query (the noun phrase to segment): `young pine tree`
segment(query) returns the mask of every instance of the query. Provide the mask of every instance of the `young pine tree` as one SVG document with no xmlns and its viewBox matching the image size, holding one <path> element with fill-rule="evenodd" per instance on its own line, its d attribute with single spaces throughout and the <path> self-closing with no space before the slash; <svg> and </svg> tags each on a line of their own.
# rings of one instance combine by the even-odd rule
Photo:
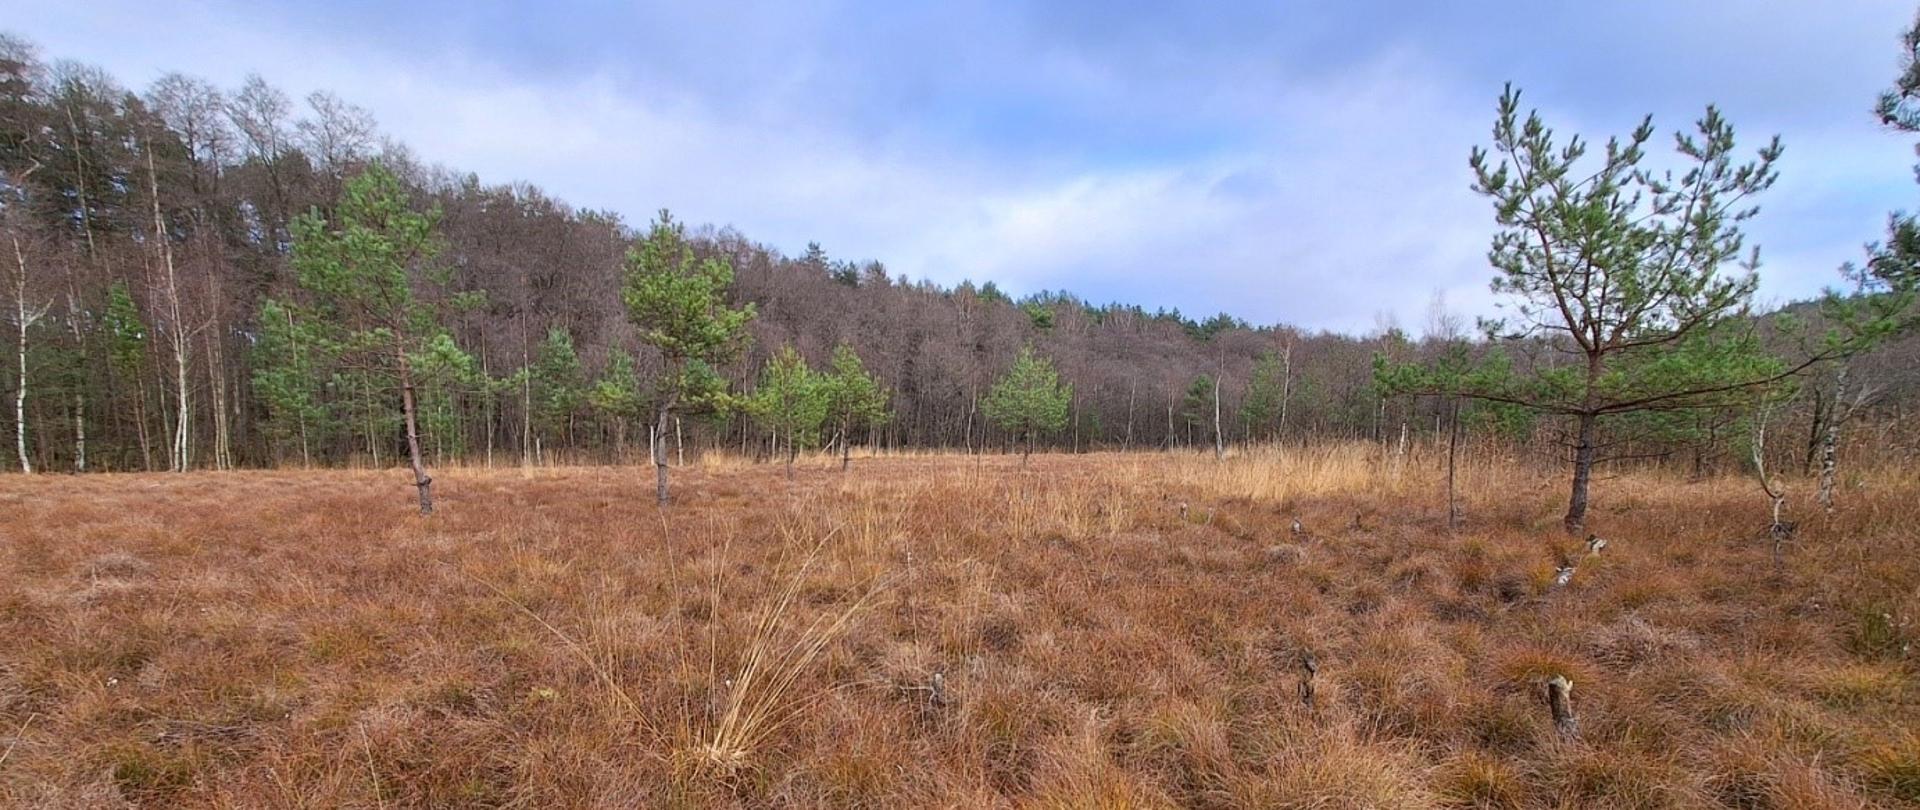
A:
<svg viewBox="0 0 1920 810">
<path fill-rule="evenodd" d="M 632 356 L 624 350 L 615 349 L 610 354 L 606 368 L 587 393 L 587 403 L 613 431 L 615 456 L 624 460 L 627 429 L 632 422 L 642 416 L 646 405 L 645 398 Z"/>
<path fill-rule="evenodd" d="M 442 331 L 429 307 L 420 304 L 413 291 L 416 285 L 446 286 L 447 276 L 432 264 L 442 245 L 436 233 L 438 211 L 416 212 L 398 178 L 376 162 L 347 182 L 330 221 L 316 210 L 293 221 L 293 264 L 298 282 L 314 302 L 309 320 L 334 353 L 355 370 L 362 371 L 388 391 L 398 389 L 410 465 L 422 515 L 433 513 L 431 483 L 421 449 L 414 360 Z"/>
<path fill-rule="evenodd" d="M 1514 318 L 1487 325 L 1490 336 L 1544 341 L 1565 349 L 1575 362 L 1538 364 L 1516 371 L 1497 351 L 1484 363 L 1417 367 L 1378 359 L 1381 386 L 1388 392 L 1449 394 L 1514 404 L 1572 421 L 1573 470 L 1565 529 L 1575 534 L 1584 528 L 1592 468 L 1604 460 L 1603 422 L 1638 411 L 1727 408 L 1752 400 L 1761 388 L 1807 366 L 1785 364 L 1760 349 L 1750 314 L 1758 252 L 1746 258 L 1741 223 L 1756 213 L 1751 198 L 1773 185 L 1781 149 L 1777 138 L 1758 150 L 1751 162 L 1736 162 L 1733 128 L 1710 106 L 1692 134 L 1677 134 L 1673 142 L 1683 165 L 1678 173 L 1642 167 L 1653 129 L 1650 119 L 1590 159 L 1585 141 L 1575 136 L 1562 143 L 1534 112 L 1520 117 L 1518 92 L 1509 88 L 1499 101 L 1492 151 L 1472 150 L 1475 189 L 1492 202 L 1500 229 L 1492 239 L 1493 290 L 1506 296 Z"/>
<path fill-rule="evenodd" d="M 538 351 L 531 373 L 531 391 L 536 429 L 549 438 L 548 444 L 564 443 L 569 446 L 573 445 L 574 421 L 585 401 L 587 393 L 584 374 L 570 334 L 565 328 L 550 328 Z"/>
<path fill-rule="evenodd" d="M 622 297 L 642 342 L 659 351 L 665 366 L 654 397 L 653 427 L 657 501 L 664 506 L 669 496 L 665 437 L 676 409 L 701 404 L 697 400 L 725 394 L 724 381 L 712 372 L 713 365 L 732 361 L 746 344 L 746 325 L 755 315 L 752 303 L 735 309 L 727 304 L 726 296 L 733 279 L 733 268 L 722 258 L 696 260 L 683 228 L 663 209 L 644 241 L 629 251 Z"/>
<path fill-rule="evenodd" d="M 776 444 L 785 441 L 785 473 L 789 480 L 793 479 L 795 458 L 800 447 L 812 445 L 818 438 L 819 429 L 827 414 L 828 380 L 812 371 L 792 346 L 783 346 L 766 364 L 754 393 L 747 401 L 747 410 L 756 422 L 773 434 Z"/>
<path fill-rule="evenodd" d="M 843 472 L 849 468 L 853 428 L 863 423 L 870 428 L 884 423 L 889 417 L 887 393 L 866 369 L 859 356 L 849 344 L 841 343 L 836 348 L 825 380 L 827 417 L 836 427 L 839 437 Z"/>
<path fill-rule="evenodd" d="M 277 447 L 296 446 L 304 467 L 312 464 L 312 446 L 317 435 L 324 435 L 323 426 L 328 414 L 321 401 L 320 380 L 318 376 L 320 340 L 310 325 L 297 319 L 294 308 L 274 299 L 266 299 L 261 308 L 259 337 L 251 356 L 253 363 L 252 385 L 256 397 L 266 408 L 265 431 Z"/>
<path fill-rule="evenodd" d="M 1249 379 L 1246 394 L 1240 409 L 1239 416 L 1250 442 L 1273 439 L 1280 410 L 1283 393 L 1283 372 L 1278 356 L 1272 352 L 1266 352 L 1259 357 Z"/>
<path fill-rule="evenodd" d="M 1061 382 L 1051 361 L 1035 353 L 1030 345 L 1022 349 L 1008 373 L 991 388 L 983 404 L 983 411 L 988 418 L 1023 443 L 1022 465 L 1026 464 L 1032 452 L 1037 434 L 1058 431 L 1066 425 L 1071 397 L 1071 386 Z"/>
</svg>

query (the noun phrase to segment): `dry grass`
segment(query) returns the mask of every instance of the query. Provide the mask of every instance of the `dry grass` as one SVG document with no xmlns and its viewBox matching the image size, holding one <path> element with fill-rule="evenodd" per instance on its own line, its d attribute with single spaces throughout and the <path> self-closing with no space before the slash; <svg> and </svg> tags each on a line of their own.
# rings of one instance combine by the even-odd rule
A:
<svg viewBox="0 0 1920 810">
<path fill-rule="evenodd" d="M 1558 534 L 1561 475 L 1474 455 L 1463 472 L 1468 525 L 1447 533 L 1431 454 L 1396 463 L 1361 445 L 1233 455 L 1122 455 L 1003 457 L 924 456 L 857 460 L 850 476 L 812 458 L 792 486 L 772 467 L 714 458 L 679 473 L 676 507 L 655 510 L 646 467 L 444 471 L 438 516 L 411 517 L 404 477 L 388 472 L 272 472 L 0 478 L 0 804 L 22 807 L 633 807 L 637 806 L 1082 807 L 1858 807 L 1920 802 L 1920 699 L 1913 646 L 1920 609 L 1920 482 L 1879 473 L 1831 519 L 1800 506 L 1801 538 L 1777 569 L 1756 533 L 1764 522 L 1750 483 L 1640 473 L 1600 483 L 1593 528 L 1613 542 L 1562 590 L 1547 593 L 1555 566 L 1581 549 Z M 1556 736 L 1539 689 L 1554 674 L 1572 679 L 1581 737 Z M 1319 662 L 1314 709 L 1298 700 L 1299 658 L 1309 651 Z"/>
</svg>

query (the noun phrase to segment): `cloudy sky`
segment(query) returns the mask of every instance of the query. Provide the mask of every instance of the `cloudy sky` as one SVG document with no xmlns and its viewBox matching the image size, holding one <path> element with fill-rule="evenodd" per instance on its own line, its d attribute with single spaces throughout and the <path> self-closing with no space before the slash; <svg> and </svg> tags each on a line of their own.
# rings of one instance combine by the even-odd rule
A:
<svg viewBox="0 0 1920 810">
<path fill-rule="evenodd" d="M 881 259 L 895 272 L 946 283 L 991 279 L 1017 294 L 1063 287 L 1098 302 L 1116 300 L 1355 332 L 1371 330 L 1384 312 L 1415 328 L 1435 290 L 1461 311 L 1491 313 L 1485 257 L 1492 213 L 1469 189 L 1468 148 L 1486 142 L 1500 85 L 1511 80 L 1563 133 L 1622 134 L 1650 112 L 1663 138 L 1717 102 L 1753 147 L 1777 132 L 1787 145 L 1780 181 L 1749 230 L 1763 249 L 1763 297 L 1773 302 L 1815 293 L 1881 229 L 1888 210 L 1913 206 L 1912 142 L 1878 129 L 1868 109 L 1897 70 L 1899 31 L 1914 17 L 1912 2 L 1758 2 L 1751 0 L 1544 2 L 1154 3 L 1117 0 L 1022 4 L 986 2 L 689 3 L 307 2 L 0 2 L 0 26 L 38 42 L 46 56 L 96 63 L 137 89 L 171 69 L 235 86 L 252 70 L 293 94 L 327 88 L 366 108 L 425 160 L 479 173 L 486 182 L 530 181 L 579 207 L 616 210 L 638 224 L 663 206 L 689 221 L 729 225 L 791 254 L 818 240 L 836 258 Z"/>
</svg>

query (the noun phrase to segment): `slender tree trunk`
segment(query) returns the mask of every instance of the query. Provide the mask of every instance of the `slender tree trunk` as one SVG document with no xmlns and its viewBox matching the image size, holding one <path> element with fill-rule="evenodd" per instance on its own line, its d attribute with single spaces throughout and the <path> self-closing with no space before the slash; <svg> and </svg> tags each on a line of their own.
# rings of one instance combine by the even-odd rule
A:
<svg viewBox="0 0 1920 810">
<path fill-rule="evenodd" d="M 144 377 L 136 371 L 134 375 L 135 387 L 134 415 L 137 435 L 141 452 L 143 471 L 152 471 L 154 467 L 150 426 L 147 419 Z"/>
<path fill-rule="evenodd" d="M 1825 421 L 1830 417 L 1827 406 L 1828 398 L 1822 390 L 1816 387 L 1813 391 L 1813 408 L 1810 423 L 1810 430 L 1806 446 L 1802 474 L 1806 475 L 1812 473 L 1822 445 L 1827 426 Z"/>
<path fill-rule="evenodd" d="M 523 385 L 522 429 L 521 439 L 522 449 L 522 467 L 531 467 L 533 462 L 533 437 L 531 427 L 531 369 L 526 347 L 527 338 L 524 318 L 522 322 L 523 352 L 523 363 L 522 367 Z"/>
<path fill-rule="evenodd" d="M 69 139 L 74 159 L 76 181 L 74 187 L 77 197 L 89 262 L 100 262 L 91 225 L 91 214 L 86 192 L 88 186 L 86 165 L 78 134 L 78 125 L 71 105 L 67 104 L 63 109 L 69 125 Z M 76 351 L 84 351 L 77 291 L 71 268 L 67 270 L 68 296 L 68 325 L 74 338 Z M 84 393 L 74 392 L 76 435 L 76 471 L 85 472 L 86 455 L 84 422 L 86 410 Z M 145 466 L 151 469 L 150 458 Z"/>
<path fill-rule="evenodd" d="M 185 472 L 191 464 L 189 441 L 191 422 L 189 377 L 189 337 L 183 317 L 171 240 L 165 231 L 160 204 L 156 170 L 150 142 L 145 148 L 148 165 L 155 241 L 160 250 L 166 281 L 165 297 L 169 323 L 168 333 L 174 361 L 174 384 L 176 395 L 175 418 L 171 454 L 171 469 L 175 472 Z"/>
<path fill-rule="evenodd" d="M 1134 438 L 1135 404 L 1137 392 L 1137 380 L 1130 380 L 1127 421 L 1125 437 L 1125 449 L 1131 451 Z"/>
<path fill-rule="evenodd" d="M 208 377 L 213 400 L 212 407 L 214 422 L 214 459 L 216 468 L 223 470 L 232 468 L 233 462 L 231 449 L 230 428 L 227 411 L 228 407 L 223 369 L 224 365 L 222 356 L 218 349 L 218 342 L 212 329 L 207 329 L 206 342 L 208 362 Z"/>
<path fill-rule="evenodd" d="M 396 356 L 401 383 L 403 413 L 410 461 L 418 493 L 420 514 L 431 515 L 434 509 L 431 491 L 432 480 L 428 473 L 423 460 L 417 425 L 417 410 L 414 385 L 409 362 L 403 349 L 396 349 Z"/>
<path fill-rule="evenodd" d="M 28 330 L 37 318 L 31 317 L 26 300 L 26 268 L 23 255 L 17 237 L 10 237 L 17 262 L 18 274 L 15 285 L 18 371 L 14 415 L 17 460 L 22 473 L 32 474 L 33 470 L 27 451 L 27 426 L 24 407 L 29 381 L 27 364 L 28 344 Z"/>
<path fill-rule="evenodd" d="M 1837 474 L 1837 448 L 1841 421 L 1836 407 L 1834 413 L 1830 413 L 1820 442 L 1820 470 L 1818 499 L 1824 511 L 1833 512 Z"/>
<path fill-rule="evenodd" d="M 976 392 L 970 392 L 968 410 L 966 414 L 963 440 L 967 453 L 971 455 L 975 452 L 973 429 L 975 413 L 977 408 L 978 396 Z"/>
<path fill-rule="evenodd" d="M 1174 389 L 1171 381 L 1169 381 L 1166 414 L 1167 418 L 1166 422 L 1167 434 L 1166 446 L 1169 451 L 1177 447 L 1177 434 L 1174 419 L 1175 398 Z"/>
<path fill-rule="evenodd" d="M 850 453 L 851 439 L 850 422 L 843 421 L 841 430 L 842 472 L 848 471 L 850 464 Z"/>
<path fill-rule="evenodd" d="M 669 500 L 668 462 L 666 448 L 666 433 L 671 412 L 671 397 L 657 411 L 654 430 L 653 446 L 652 450 L 656 476 L 656 497 L 658 505 L 665 506 Z"/>
<path fill-rule="evenodd" d="M 1216 460 L 1224 459 L 1224 442 L 1222 428 L 1220 393 L 1221 383 L 1221 375 L 1216 373 L 1213 383 L 1214 429 L 1214 453 Z"/>
<path fill-rule="evenodd" d="M 1564 519 L 1564 528 L 1569 535 L 1578 535 L 1585 527 L 1584 520 L 1588 505 L 1590 476 L 1595 456 L 1595 432 L 1597 415 L 1590 413 L 1578 414 L 1578 436 L 1575 451 L 1573 476 L 1568 511 Z"/>
<path fill-rule="evenodd" d="M 1449 530 L 1457 528 L 1460 516 L 1456 486 L 1457 452 L 1460 431 L 1459 418 L 1459 397 L 1451 397 L 1447 466 L 1447 500 L 1448 506 L 1447 523 Z"/>
<path fill-rule="evenodd" d="M 30 308 L 27 302 L 27 265 L 17 235 L 10 231 L 9 238 L 16 262 L 15 293 L 16 306 L 15 319 L 17 330 L 17 384 L 14 404 L 16 451 L 20 468 L 23 473 L 32 473 L 33 469 L 27 449 L 27 426 L 24 407 L 29 387 L 28 364 L 28 334 L 33 325 L 43 317 L 52 303 L 37 310 Z"/>
<path fill-rule="evenodd" d="M 74 473 L 85 473 L 87 465 L 87 458 L 86 454 L 87 442 L 85 408 L 85 398 L 77 391 L 72 395 L 73 407 L 73 418 L 75 438 L 75 450 Z"/>
<path fill-rule="evenodd" d="M 206 276 L 206 304 L 209 314 L 201 328 L 204 333 L 210 391 L 213 401 L 215 467 L 222 470 L 230 469 L 235 466 L 232 444 L 231 416 L 227 383 L 227 369 L 224 362 L 223 335 L 219 327 L 221 314 L 215 268 L 208 266 Z M 204 213 L 196 213 L 195 235 L 202 252 L 210 257 L 218 256 L 218 246 L 209 247 L 203 224 Z M 216 260 L 208 258 L 210 265 Z"/>
<path fill-rule="evenodd" d="M 1283 376 L 1279 418 L 1275 434 L 1276 443 L 1284 440 L 1287 427 L 1292 378 L 1291 367 L 1291 342 L 1284 347 L 1283 354 Z"/>
</svg>

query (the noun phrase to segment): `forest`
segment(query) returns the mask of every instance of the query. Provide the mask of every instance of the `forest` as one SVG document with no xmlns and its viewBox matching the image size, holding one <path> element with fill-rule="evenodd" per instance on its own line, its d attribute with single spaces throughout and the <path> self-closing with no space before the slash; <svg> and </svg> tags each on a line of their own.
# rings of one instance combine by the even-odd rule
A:
<svg viewBox="0 0 1920 810">
<path fill-rule="evenodd" d="M 890 273 L 882 261 L 837 259 L 817 243 L 790 257 L 729 228 L 680 224 L 665 211 L 643 226 L 617 212 L 576 210 L 530 184 L 490 185 L 386 138 L 368 112 L 326 91 L 296 100 L 256 76 L 230 89 L 177 73 L 132 90 L 94 67 L 40 55 L 30 41 L 0 39 L 0 195 L 9 251 L 5 290 L 14 358 L 0 374 L 9 402 L 17 470 L 86 471 L 393 464 L 409 452 L 395 364 L 358 358 L 327 331 L 346 317 L 302 281 L 297 244 L 342 212 L 353 180 L 374 168 L 393 202 L 418 216 L 419 253 L 401 268 L 421 453 L 427 463 L 519 464 L 618 460 L 667 432 L 680 453 L 714 446 L 766 457 L 801 448 L 1009 450 L 1020 444 L 1064 450 L 1177 448 L 1357 437 L 1385 443 L 1446 433 L 1456 417 L 1470 436 L 1559 454 L 1572 445 L 1570 425 L 1496 402 L 1395 394 L 1375 376 L 1372 360 L 1435 360 L 1463 342 L 1482 353 L 1495 343 L 1437 300 L 1411 330 L 1384 314 L 1372 334 L 1350 336 L 1081 299 L 1066 290 L 1011 297 L 988 279 L 947 287 Z M 699 261 L 718 260 L 732 275 L 717 300 L 754 308 L 737 349 L 700 366 L 731 395 L 684 403 L 666 424 L 656 419 L 672 360 L 640 335 L 621 299 L 630 253 L 663 227 Z M 1914 341 L 1903 338 L 1850 361 L 1812 367 L 1774 418 L 1780 462 L 1811 468 L 1830 424 L 1873 425 L 1844 433 L 1880 453 L 1913 453 Z M 805 365 L 823 369 L 844 346 L 885 400 L 860 418 L 792 424 L 756 417 L 750 400 L 769 364 L 790 348 Z M 1627 458 L 1679 459 L 1700 471 L 1744 462 L 1749 408 L 1710 408 L 1656 419 L 1602 419 Z M 988 417 L 991 388 L 1029 346 L 1063 380 L 1064 416 L 1033 431 Z M 1524 363 L 1558 363 L 1539 335 L 1510 343 Z"/>
</svg>

